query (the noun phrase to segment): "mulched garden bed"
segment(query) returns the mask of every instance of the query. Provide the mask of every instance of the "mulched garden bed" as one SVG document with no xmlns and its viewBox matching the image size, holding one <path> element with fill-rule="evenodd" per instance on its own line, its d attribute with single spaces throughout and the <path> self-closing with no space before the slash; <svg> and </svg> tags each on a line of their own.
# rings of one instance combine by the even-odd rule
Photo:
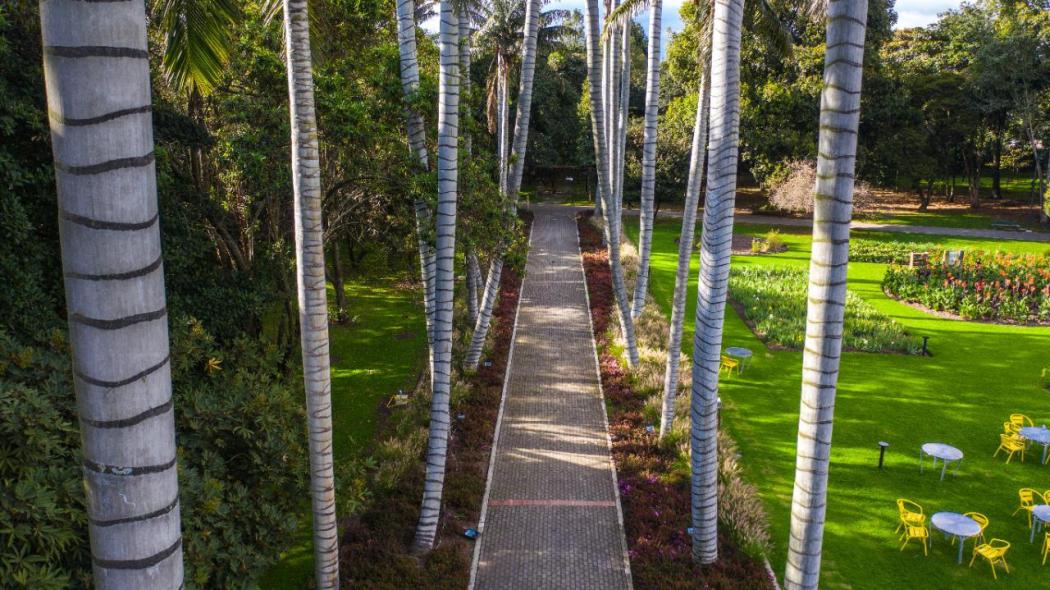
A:
<svg viewBox="0 0 1050 590">
<path fill-rule="evenodd" d="M 435 548 L 426 556 L 418 557 L 409 552 L 419 514 L 424 474 L 423 457 L 414 465 L 390 492 L 373 498 L 365 511 L 341 522 L 341 580 L 344 587 L 379 589 L 462 589 L 468 586 L 473 546 L 462 534 L 467 528 L 475 527 L 479 519 L 491 449 L 522 280 L 522 270 L 505 266 L 501 275 L 500 292 L 490 330 L 493 346 L 490 365 L 481 364 L 475 374 L 460 377 L 471 392 L 450 410 L 453 422 L 449 445 L 441 519 Z M 522 212 L 526 236 L 531 228 L 532 213 Z M 377 434 L 377 440 L 391 436 L 388 422 Z"/>
<path fill-rule="evenodd" d="M 690 518 L 690 494 L 688 478 L 675 475 L 675 451 L 659 447 L 655 433 L 648 433 L 642 413 L 645 400 L 631 389 L 630 378 L 610 349 L 608 325 L 614 318 L 614 302 L 608 256 L 599 231 L 590 223 L 591 212 L 579 214 L 577 220 L 595 337 L 598 348 L 603 392 L 610 406 L 609 425 L 621 501 L 624 513 L 626 533 L 634 587 L 640 589 L 711 589 L 732 590 L 773 588 L 764 565 L 743 552 L 721 531 L 719 540 L 720 558 L 715 565 L 700 568 L 691 560 L 691 540 L 686 531 Z"/>
</svg>

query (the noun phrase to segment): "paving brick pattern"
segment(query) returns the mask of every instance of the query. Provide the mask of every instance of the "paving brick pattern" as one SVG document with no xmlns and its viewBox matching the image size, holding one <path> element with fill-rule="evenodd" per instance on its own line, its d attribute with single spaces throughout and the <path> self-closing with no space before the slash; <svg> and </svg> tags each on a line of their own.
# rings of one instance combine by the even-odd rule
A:
<svg viewBox="0 0 1050 590">
<path fill-rule="evenodd" d="M 568 208 L 536 206 L 531 247 L 523 287 L 513 353 L 481 535 L 475 558 L 474 588 L 481 590 L 506 589 L 547 589 L 610 590 L 631 588 L 624 536 L 608 443 L 606 419 L 596 372 L 594 347 L 588 316 L 585 281 L 579 254 L 574 210 Z"/>
</svg>

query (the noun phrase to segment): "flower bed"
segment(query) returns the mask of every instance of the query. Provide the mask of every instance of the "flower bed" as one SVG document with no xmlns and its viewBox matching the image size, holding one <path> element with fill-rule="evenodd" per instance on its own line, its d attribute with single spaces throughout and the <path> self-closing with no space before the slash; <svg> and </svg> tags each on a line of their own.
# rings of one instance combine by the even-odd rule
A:
<svg viewBox="0 0 1050 590">
<path fill-rule="evenodd" d="M 749 266 L 731 269 L 729 287 L 732 301 L 757 336 L 770 346 L 798 350 L 803 348 L 806 323 L 808 282 L 806 272 L 798 269 L 761 266 Z M 847 351 L 880 352 L 920 354 L 921 344 L 918 338 L 908 335 L 901 325 L 879 312 L 853 292 L 847 291 L 843 348 Z"/>
<path fill-rule="evenodd" d="M 883 286 L 891 294 L 907 301 L 917 303 L 934 310 L 957 314 L 963 318 L 1022 323 L 1050 323 L 1050 256 L 998 253 L 967 253 L 961 265 L 934 264 L 924 267 L 891 266 L 884 277 Z"/>
<path fill-rule="evenodd" d="M 630 375 L 616 356 L 617 346 L 612 335 L 614 304 L 607 250 L 602 246 L 600 232 L 590 223 L 590 212 L 580 216 L 578 225 L 593 325 L 598 351 L 603 392 L 609 405 L 609 423 L 634 587 L 670 589 L 765 589 L 773 587 L 760 556 L 768 544 L 765 516 L 755 490 L 743 482 L 735 462 L 735 448 L 727 436 L 719 435 L 720 558 L 716 564 L 701 568 L 691 560 L 691 542 L 688 534 L 690 497 L 686 408 L 682 407 L 673 432 L 662 444 L 645 427 L 654 423 L 651 396 L 657 395 L 662 379 L 662 356 L 652 350 L 666 342 L 666 321 L 650 301 L 636 325 L 643 354 L 639 367 Z"/>
<path fill-rule="evenodd" d="M 930 252 L 930 260 L 939 259 L 943 252 L 943 247 L 936 244 L 923 242 L 904 242 L 880 240 L 858 239 L 850 239 L 849 261 L 854 262 L 866 262 L 890 264 L 908 264 L 909 256 L 912 252 Z"/>
</svg>

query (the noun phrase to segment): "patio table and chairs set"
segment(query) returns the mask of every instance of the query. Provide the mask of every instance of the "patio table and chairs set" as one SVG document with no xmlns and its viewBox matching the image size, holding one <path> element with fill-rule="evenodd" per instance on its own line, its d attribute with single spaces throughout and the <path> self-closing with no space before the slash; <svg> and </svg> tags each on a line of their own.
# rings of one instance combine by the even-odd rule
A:
<svg viewBox="0 0 1050 590">
<path fill-rule="evenodd" d="M 979 558 L 991 567 L 993 578 L 997 579 L 997 565 L 1009 574 L 1006 555 L 1011 546 L 1008 541 L 997 538 L 986 539 L 985 532 L 989 524 L 989 518 L 978 512 L 961 513 L 945 511 L 934 513 L 927 524 L 927 517 L 922 506 L 911 500 L 901 498 L 896 501 L 899 517 L 897 529 L 902 552 L 914 540 L 920 542 L 925 556 L 931 544 L 930 526 L 942 532 L 954 545 L 958 543 L 957 564 L 963 561 L 963 545 L 970 539 L 974 540 L 970 564 L 971 568 Z M 1041 464 L 1047 463 L 1047 452 L 1050 447 L 1050 430 L 1045 425 L 1035 426 L 1031 419 L 1022 414 L 1013 414 L 1003 425 L 999 446 L 992 457 L 1005 453 L 1007 464 L 1018 453 L 1023 463 L 1025 453 L 1033 443 L 1043 445 Z M 1050 531 L 1043 531 L 1044 526 L 1050 524 L 1050 489 L 1041 493 L 1033 488 L 1023 488 L 1018 491 L 1019 504 L 1013 514 L 1025 513 L 1030 531 L 1029 542 L 1034 543 L 1037 533 L 1042 533 L 1043 539 L 1041 551 L 1043 565 L 1050 556 Z M 921 446 L 919 457 L 920 473 L 924 470 L 925 457 L 931 458 L 934 469 L 941 462 L 941 481 L 950 469 L 954 478 L 963 459 L 963 451 L 943 443 L 927 443 Z"/>
</svg>

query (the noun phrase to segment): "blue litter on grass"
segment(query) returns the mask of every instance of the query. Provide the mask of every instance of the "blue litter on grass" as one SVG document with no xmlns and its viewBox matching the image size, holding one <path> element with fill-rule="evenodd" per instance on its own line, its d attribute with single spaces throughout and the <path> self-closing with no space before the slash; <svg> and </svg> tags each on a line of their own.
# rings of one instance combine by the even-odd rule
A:
<svg viewBox="0 0 1050 590">
<path fill-rule="evenodd" d="M 686 530 L 687 534 L 691 536 L 695 533 L 695 527 L 687 527 Z"/>
<path fill-rule="evenodd" d="M 475 539 L 479 536 L 479 532 L 474 528 L 469 528 L 464 531 L 463 535 L 469 539 Z"/>
<path fill-rule="evenodd" d="M 645 431 L 650 434 L 654 433 L 655 429 L 653 425 L 648 425 L 645 427 Z"/>
<path fill-rule="evenodd" d="M 465 419 L 466 415 L 463 413 L 457 413 L 456 418 L 461 421 Z"/>
</svg>

